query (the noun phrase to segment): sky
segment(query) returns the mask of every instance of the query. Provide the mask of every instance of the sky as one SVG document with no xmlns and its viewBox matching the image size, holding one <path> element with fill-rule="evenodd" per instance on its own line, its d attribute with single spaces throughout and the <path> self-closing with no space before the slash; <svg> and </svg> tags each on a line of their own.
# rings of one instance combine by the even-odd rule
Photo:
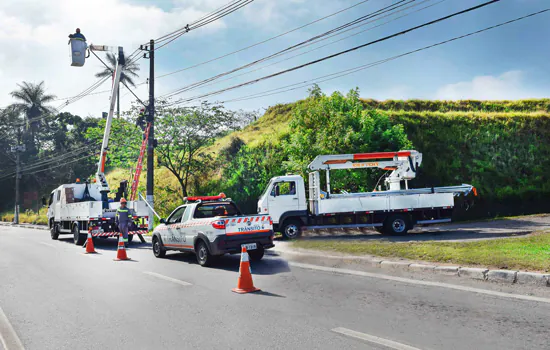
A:
<svg viewBox="0 0 550 350">
<path fill-rule="evenodd" d="M 91 1 L 47 0 L 1 0 L 0 9 L 0 108 L 13 102 L 9 94 L 23 81 L 37 83 L 44 81 L 48 92 L 60 98 L 51 105 L 81 116 L 99 116 L 109 108 L 109 95 L 110 83 L 106 82 L 94 92 L 101 92 L 64 106 L 66 98 L 79 94 L 97 81 L 94 75 L 103 65 L 92 55 L 83 67 L 71 67 L 68 35 L 78 26 L 87 38 L 88 44 L 122 46 L 128 55 L 142 44 L 176 30 L 226 4 L 229 0 L 98 0 Z M 549 61 L 550 11 L 534 17 L 470 37 L 397 59 L 345 76 L 319 83 L 323 92 L 346 91 L 358 87 L 363 98 L 386 99 L 502 99 L 549 98 L 550 76 Z M 257 0 L 222 19 L 188 33 L 156 52 L 155 77 L 155 92 L 158 97 L 196 82 L 244 65 L 394 3 L 399 0 Z M 255 110 L 262 112 L 269 106 L 293 101 L 306 97 L 308 86 L 282 93 L 245 100 L 239 99 L 288 85 L 313 80 L 326 75 L 391 57 L 550 7 L 550 0 L 503 0 L 486 7 L 274 78 L 207 98 L 211 102 L 224 102 L 229 109 Z M 180 94 L 174 98 L 187 98 L 225 88 L 293 67 L 397 32 L 481 3 L 486 0 L 415 0 L 415 7 L 370 23 L 320 43 L 225 77 L 231 79 Z M 190 67 L 276 36 L 362 2 L 355 7 L 262 44 L 218 60 L 163 77 L 159 76 Z M 142 100 L 148 99 L 149 60 L 143 59 L 137 61 L 141 68 L 134 93 Z M 128 109 L 136 99 L 124 87 L 121 91 L 121 109 Z M 290 57 L 325 44 L 329 45 L 296 57 Z M 258 68 L 262 69 L 232 78 L 236 75 Z"/>
</svg>

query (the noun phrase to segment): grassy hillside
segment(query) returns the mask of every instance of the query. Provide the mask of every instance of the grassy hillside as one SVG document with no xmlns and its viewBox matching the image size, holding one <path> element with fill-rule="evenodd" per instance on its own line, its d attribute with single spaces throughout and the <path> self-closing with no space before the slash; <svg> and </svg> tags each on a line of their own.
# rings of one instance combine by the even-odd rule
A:
<svg viewBox="0 0 550 350">
<path fill-rule="evenodd" d="M 550 165 L 544 161 L 550 157 L 550 99 L 507 101 L 430 101 L 420 100 L 398 101 L 394 100 L 382 101 L 362 99 L 363 108 L 375 110 L 389 117 L 392 123 L 402 125 L 413 147 L 424 154 L 421 170 L 414 186 L 433 186 L 471 183 L 480 189 L 481 198 L 473 216 L 488 216 L 530 213 L 550 210 L 544 199 L 550 192 L 550 182 L 547 175 L 550 171 Z M 232 155 L 233 162 L 252 161 L 248 166 L 262 168 L 261 172 L 243 176 L 262 177 L 254 180 L 255 191 L 244 190 L 238 185 L 249 180 L 235 181 L 234 177 L 249 173 L 224 161 L 216 172 L 202 178 L 199 187 L 191 191 L 201 194 L 215 194 L 222 190 L 242 201 L 247 201 L 246 207 L 253 211 L 258 190 L 267 179 L 263 177 L 283 174 L 285 168 L 276 164 L 288 161 L 285 146 L 292 132 L 289 125 L 293 117 L 293 110 L 301 101 L 270 107 L 260 119 L 243 129 L 221 138 L 205 150 L 215 156 L 227 148 L 236 136 L 246 143 L 246 156 L 241 153 Z M 165 215 L 182 201 L 177 182 L 167 169 L 159 168 L 155 174 L 157 208 Z M 113 185 L 127 173 L 117 169 L 108 176 Z M 266 164 L 262 158 L 272 158 L 272 164 Z M 144 175 L 140 187 L 144 193 L 145 179 Z M 228 184 L 228 175 L 233 176 L 232 184 Z"/>
</svg>

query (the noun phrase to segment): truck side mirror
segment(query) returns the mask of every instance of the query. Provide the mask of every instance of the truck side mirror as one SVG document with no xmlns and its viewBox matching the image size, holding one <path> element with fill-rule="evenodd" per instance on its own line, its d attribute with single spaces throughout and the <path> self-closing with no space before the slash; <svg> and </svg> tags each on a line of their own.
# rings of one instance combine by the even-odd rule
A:
<svg viewBox="0 0 550 350">
<path fill-rule="evenodd" d="M 46 206 L 47 204 L 47 202 L 45 197 L 42 197 L 41 200 L 42 206 Z"/>
<path fill-rule="evenodd" d="M 166 222 L 167 221 L 163 218 L 161 218 L 160 221 L 160 223 L 165 224 Z"/>
</svg>

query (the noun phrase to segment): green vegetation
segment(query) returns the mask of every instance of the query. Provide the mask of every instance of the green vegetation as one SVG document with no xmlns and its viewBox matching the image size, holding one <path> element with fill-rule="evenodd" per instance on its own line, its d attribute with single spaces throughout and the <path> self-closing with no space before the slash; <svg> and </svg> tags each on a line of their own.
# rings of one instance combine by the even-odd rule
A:
<svg viewBox="0 0 550 350">
<path fill-rule="evenodd" d="M 155 189 L 156 205 L 162 215 L 166 215 L 181 202 L 184 195 L 225 193 L 237 201 L 246 212 L 255 212 L 257 199 L 271 177 L 291 172 L 306 175 L 306 165 L 318 154 L 348 153 L 395 150 L 413 147 L 424 154 L 420 173 L 411 185 L 417 187 L 470 183 L 478 188 L 480 196 L 473 209 L 466 212 L 458 210 L 455 218 L 470 220 L 480 218 L 526 214 L 549 211 L 550 203 L 546 199 L 550 193 L 550 164 L 544 160 L 550 157 L 550 99 L 507 101 L 430 101 L 420 100 L 398 101 L 379 101 L 360 99 L 358 90 L 352 90 L 346 95 L 336 92 L 327 97 L 318 87 L 313 87 L 308 98 L 294 103 L 270 107 L 261 118 L 227 110 L 227 115 L 236 115 L 234 121 L 222 127 L 192 150 L 190 157 L 182 130 L 176 130 L 189 119 L 190 125 L 201 124 L 192 121 L 193 111 L 168 109 L 164 101 L 158 101 L 159 114 L 167 118 L 165 126 L 172 125 L 173 133 L 162 134 L 157 126 L 159 145 L 156 152 Z M 46 116 L 48 98 L 43 85 L 22 84 L 19 93 L 26 96 L 24 90 L 45 109 L 32 116 L 14 105 L 0 112 L 0 132 L 8 137 L 0 138 L 0 152 L 7 161 L 0 165 L 0 190 L 12 194 L 14 182 L 9 176 L 15 167 L 9 147 L 15 144 L 27 144 L 27 151 L 21 155 L 24 165 L 64 154 L 69 150 L 86 147 L 92 152 L 98 150 L 103 133 L 104 120 L 100 118 L 82 118 L 66 113 Z M 136 125 L 139 106 L 135 106 L 121 117 L 114 120 L 107 164 L 108 179 L 115 192 L 121 180 L 129 180 L 137 161 L 142 132 Z M 86 179 L 94 174 L 97 154 L 76 163 L 57 163 L 37 169 L 43 172 L 23 174 L 23 192 L 38 191 L 38 198 L 48 195 L 52 188 L 77 178 Z M 333 190 L 371 191 L 383 172 L 362 172 L 340 171 L 333 174 Z M 9 210 L 13 204 L 12 198 L 5 196 L 0 201 L 0 209 Z M 42 124 L 40 128 L 31 129 L 32 120 L 39 118 Z M 145 192 L 145 170 L 138 191 Z M 169 164 L 174 157 L 179 157 L 177 164 Z M 174 170 L 180 174 L 179 181 L 174 174 Z M 196 137 L 185 134 L 195 141 Z"/>
<path fill-rule="evenodd" d="M 29 210 L 20 213 L 19 218 L 19 222 L 22 223 L 32 224 L 47 225 L 48 221 L 45 208 L 39 212 L 41 214 L 34 213 L 33 211 Z M 13 212 L 7 213 L 0 214 L 0 221 L 7 222 L 13 222 L 14 218 Z"/>
<path fill-rule="evenodd" d="M 533 234 L 527 237 L 466 242 L 436 242 L 432 241 L 424 242 L 406 243 L 375 241 L 341 240 L 337 241 L 321 240 L 304 240 L 293 242 L 293 246 L 297 248 L 313 249 L 325 251 L 333 251 L 356 255 L 366 254 L 384 257 L 400 258 L 461 265 L 467 265 L 505 269 L 515 269 L 550 272 L 550 231 Z"/>
</svg>

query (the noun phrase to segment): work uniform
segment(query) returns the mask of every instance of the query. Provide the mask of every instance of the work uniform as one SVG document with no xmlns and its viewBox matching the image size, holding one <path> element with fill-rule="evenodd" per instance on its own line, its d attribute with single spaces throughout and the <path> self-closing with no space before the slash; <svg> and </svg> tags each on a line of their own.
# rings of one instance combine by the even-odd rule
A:
<svg viewBox="0 0 550 350">
<path fill-rule="evenodd" d="M 69 38 L 74 39 L 85 41 L 86 41 L 86 39 L 84 35 L 80 33 L 73 33 L 75 34 L 71 34 L 70 33 Z"/>
<path fill-rule="evenodd" d="M 115 220 L 119 229 L 123 236 L 123 241 L 126 242 L 128 241 L 128 235 L 129 225 L 131 224 L 133 215 L 132 210 L 126 207 L 123 208 L 121 207 L 117 209 Z"/>
</svg>

